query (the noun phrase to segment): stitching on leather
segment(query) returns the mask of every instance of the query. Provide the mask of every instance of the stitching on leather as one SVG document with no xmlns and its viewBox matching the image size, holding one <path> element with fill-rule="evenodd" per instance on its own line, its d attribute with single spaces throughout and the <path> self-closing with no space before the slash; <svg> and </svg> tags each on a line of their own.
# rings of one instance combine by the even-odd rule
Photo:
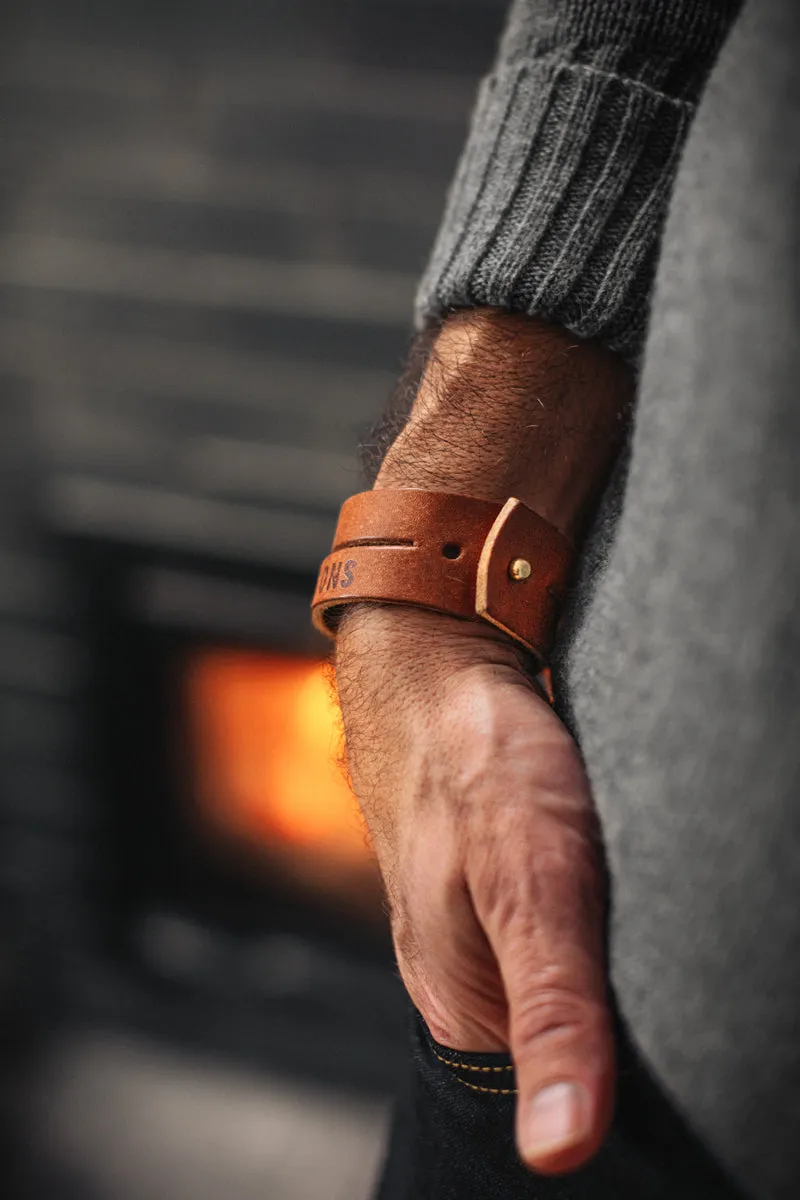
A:
<svg viewBox="0 0 800 1200">
<path fill-rule="evenodd" d="M 495 1066 L 478 1066 L 446 1059 L 435 1051 L 433 1051 L 436 1058 L 441 1062 L 450 1067 L 468 1071 L 484 1073 L 496 1073 L 514 1071 L 513 1065 Z"/>
</svg>

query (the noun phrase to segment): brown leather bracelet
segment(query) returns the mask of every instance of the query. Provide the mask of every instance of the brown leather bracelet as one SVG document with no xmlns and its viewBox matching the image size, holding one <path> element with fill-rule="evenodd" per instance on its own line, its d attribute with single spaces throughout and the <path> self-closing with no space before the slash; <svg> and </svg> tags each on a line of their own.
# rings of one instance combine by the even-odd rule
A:
<svg viewBox="0 0 800 1200">
<path fill-rule="evenodd" d="M 344 605 L 372 601 L 418 606 L 462 618 L 486 620 L 515 639 L 545 662 L 553 639 L 573 554 L 571 543 L 553 526 L 516 498 L 501 504 L 448 493 L 384 489 L 353 495 L 342 507 L 331 553 L 322 563 L 311 607 L 315 627 L 334 637 L 333 616 Z"/>
</svg>

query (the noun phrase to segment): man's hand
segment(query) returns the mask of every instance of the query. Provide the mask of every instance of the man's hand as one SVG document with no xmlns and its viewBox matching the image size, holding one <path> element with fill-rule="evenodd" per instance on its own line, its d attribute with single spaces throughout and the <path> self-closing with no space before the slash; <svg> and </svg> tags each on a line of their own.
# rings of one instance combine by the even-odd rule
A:
<svg viewBox="0 0 800 1200">
<path fill-rule="evenodd" d="M 463 1051 L 511 1051 L 518 1076 L 517 1135 L 521 1156 L 531 1167 L 551 1174 L 576 1169 L 599 1148 L 613 1108 L 614 1046 L 606 995 L 603 934 L 604 896 L 597 832 L 587 781 L 577 749 L 545 698 L 536 691 L 513 644 L 492 627 L 410 608 L 362 605 L 343 615 L 335 663 L 352 779 L 367 819 L 387 890 L 398 963 L 409 992 L 437 1041 Z M 451 318 L 438 337 L 407 423 L 388 453 L 375 486 L 436 488 L 499 501 L 515 494 L 572 537 L 589 515 L 621 439 L 630 384 L 625 369 L 611 354 L 523 317 L 480 311 Z"/>
<path fill-rule="evenodd" d="M 338 683 L 345 720 L 350 770 L 368 821 L 387 890 L 398 962 L 406 987 L 437 1041 L 465 1051 L 512 1051 L 518 1082 L 518 1144 L 524 1160 L 541 1171 L 573 1170 L 598 1149 L 611 1119 L 614 1047 L 606 1001 L 603 937 L 604 896 L 591 800 L 580 758 L 565 728 L 522 673 L 514 650 L 489 631 L 435 614 L 390 607 L 351 614 L 340 637 Z"/>
</svg>

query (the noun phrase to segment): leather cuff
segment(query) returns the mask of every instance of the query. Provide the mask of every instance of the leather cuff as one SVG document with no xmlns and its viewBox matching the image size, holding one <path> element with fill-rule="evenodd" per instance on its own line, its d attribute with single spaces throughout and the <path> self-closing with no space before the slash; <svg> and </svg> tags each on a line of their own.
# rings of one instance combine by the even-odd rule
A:
<svg viewBox="0 0 800 1200">
<path fill-rule="evenodd" d="M 573 549 L 568 540 L 553 526 L 516 498 L 500 504 L 448 493 L 383 489 L 354 495 L 342 506 L 331 554 L 323 561 L 312 601 L 312 618 L 317 629 L 334 637 L 334 614 L 344 605 L 372 601 L 418 606 L 465 619 L 482 619 L 498 627 L 546 663 L 563 600 Z"/>
</svg>

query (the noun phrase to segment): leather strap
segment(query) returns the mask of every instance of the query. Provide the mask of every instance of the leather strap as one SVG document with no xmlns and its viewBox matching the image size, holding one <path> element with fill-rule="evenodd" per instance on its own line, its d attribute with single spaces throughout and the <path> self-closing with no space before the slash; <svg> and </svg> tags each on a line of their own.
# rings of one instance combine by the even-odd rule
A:
<svg viewBox="0 0 800 1200">
<path fill-rule="evenodd" d="M 545 661 L 555 631 L 573 552 L 570 543 L 557 529 L 516 498 L 500 504 L 447 493 L 386 489 L 362 493 L 349 498 L 342 507 L 331 553 L 322 563 L 312 603 L 313 624 L 330 637 L 336 633 L 331 619 L 342 606 L 358 602 L 375 601 L 413 605 L 468 619 L 483 619 L 501 629 Z"/>
</svg>

